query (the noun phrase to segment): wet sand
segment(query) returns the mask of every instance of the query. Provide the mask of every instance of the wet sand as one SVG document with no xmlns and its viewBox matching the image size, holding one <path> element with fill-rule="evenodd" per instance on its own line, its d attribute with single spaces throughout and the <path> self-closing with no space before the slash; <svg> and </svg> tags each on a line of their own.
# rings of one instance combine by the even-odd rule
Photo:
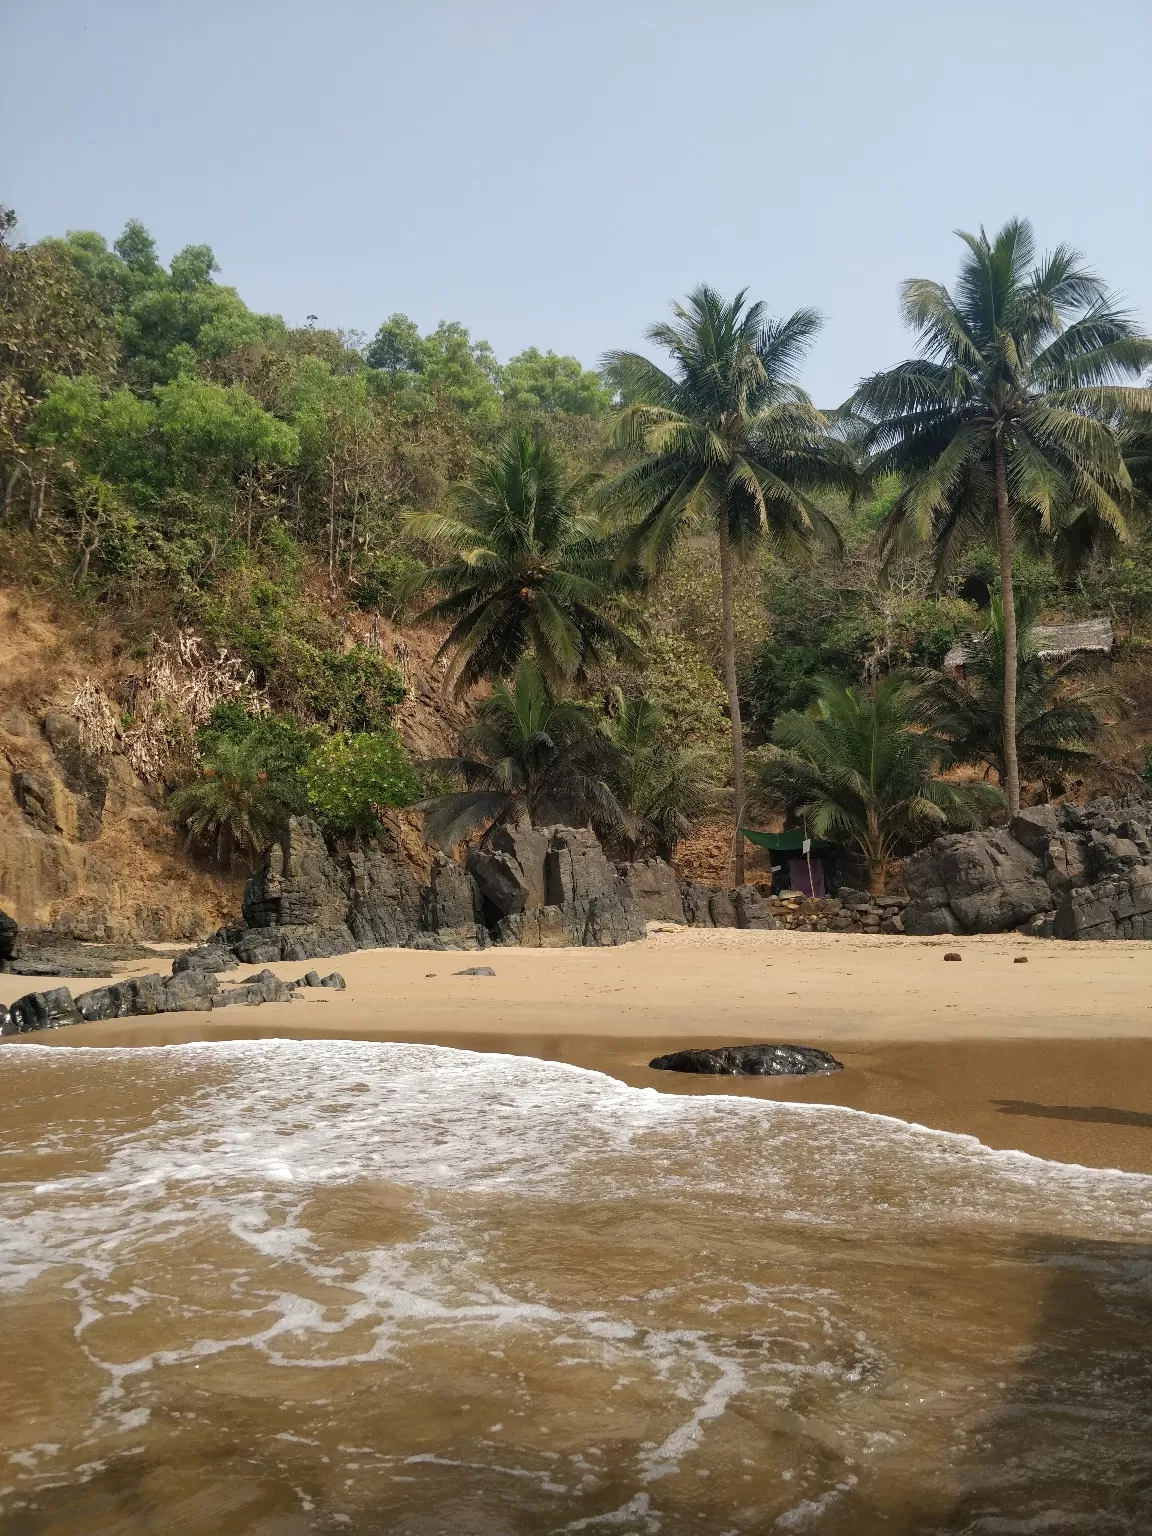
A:
<svg viewBox="0 0 1152 1536">
<path fill-rule="evenodd" d="M 245 1038 L 332 1038 L 407 1041 L 562 1060 L 665 1092 L 737 1094 L 841 1105 L 978 1137 L 986 1145 L 1089 1166 L 1152 1172 L 1152 944 L 1074 945 L 1004 936 L 941 940 L 722 931 L 654 930 L 645 944 L 613 950 L 499 950 L 476 954 L 367 950 L 315 965 L 322 972 L 337 967 L 349 983 L 346 992 L 305 991 L 291 1004 L 85 1025 L 29 1038 L 58 1046 L 129 1046 Z M 827 1077 L 767 1080 L 689 1077 L 649 1070 L 651 1056 L 688 1045 L 753 1041 L 808 1043 L 833 1051 L 846 1070 Z M 9 1000 L 32 983 L 5 975 L 0 991 Z M 272 968 L 285 979 L 297 978 L 306 967 L 289 962 Z M 475 965 L 491 965 L 495 976 L 456 975 Z M 239 980 L 256 968 L 246 967 L 222 979 Z M 961 963 L 943 961 L 948 952 L 961 953 Z"/>
</svg>

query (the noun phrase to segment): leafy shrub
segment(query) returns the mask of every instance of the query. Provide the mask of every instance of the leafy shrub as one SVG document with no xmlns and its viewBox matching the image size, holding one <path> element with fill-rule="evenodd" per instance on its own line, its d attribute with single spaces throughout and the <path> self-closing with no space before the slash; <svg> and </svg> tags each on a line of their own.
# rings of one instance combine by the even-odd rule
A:
<svg viewBox="0 0 1152 1536">
<path fill-rule="evenodd" d="M 235 701 L 225 701 L 216 706 L 207 723 L 197 734 L 197 748 L 202 761 L 211 761 L 221 743 L 239 743 L 259 759 L 284 813 L 299 814 L 307 809 L 307 792 L 300 772 L 325 736 L 319 727 L 302 727 L 290 717 L 275 715 L 252 715 Z"/>
<path fill-rule="evenodd" d="M 426 569 L 424 563 L 412 555 L 400 550 L 376 552 L 360 569 L 351 592 L 352 599 L 362 611 L 382 613 L 393 622 L 397 621 L 405 610 L 406 602 L 403 586 L 406 582 Z"/>
<path fill-rule="evenodd" d="M 220 864 L 230 863 L 235 851 L 260 854 L 272 843 L 278 826 L 289 808 L 283 801 L 278 784 L 268 770 L 265 756 L 253 733 L 245 736 L 216 735 L 202 756 L 194 778 L 171 795 L 169 805 L 174 824 L 187 832 L 189 842 L 214 847 Z"/>
<path fill-rule="evenodd" d="M 421 784 L 395 730 L 352 734 L 339 731 L 316 748 L 301 772 L 312 810 L 325 829 L 335 834 L 357 832 L 370 835 L 378 829 L 382 811 L 413 803 L 421 794 Z"/>
</svg>

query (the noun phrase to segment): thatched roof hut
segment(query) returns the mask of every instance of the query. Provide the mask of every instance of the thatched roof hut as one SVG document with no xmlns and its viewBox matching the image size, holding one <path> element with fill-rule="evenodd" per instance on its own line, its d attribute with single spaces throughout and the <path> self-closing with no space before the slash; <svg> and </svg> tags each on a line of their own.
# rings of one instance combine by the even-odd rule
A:
<svg viewBox="0 0 1152 1536">
<path fill-rule="evenodd" d="M 1044 661 L 1064 661 L 1074 655 L 1087 654 L 1110 655 L 1114 644 L 1114 633 L 1111 619 L 1105 615 L 1082 621 L 1035 625 L 1032 630 L 1034 652 Z M 949 676 L 960 679 L 972 654 L 971 645 L 962 642 L 953 646 L 944 657 L 943 670 Z"/>
</svg>

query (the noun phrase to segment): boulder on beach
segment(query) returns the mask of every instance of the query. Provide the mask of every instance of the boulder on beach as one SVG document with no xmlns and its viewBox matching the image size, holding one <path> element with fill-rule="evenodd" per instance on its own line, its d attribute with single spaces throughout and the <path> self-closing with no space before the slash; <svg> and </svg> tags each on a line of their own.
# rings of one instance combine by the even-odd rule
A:
<svg viewBox="0 0 1152 1536">
<path fill-rule="evenodd" d="M 649 1064 L 650 1068 L 708 1075 L 740 1075 L 763 1076 L 808 1075 L 844 1070 L 841 1062 L 828 1053 L 815 1048 L 785 1044 L 755 1044 L 712 1048 L 690 1048 L 654 1058 Z"/>
</svg>

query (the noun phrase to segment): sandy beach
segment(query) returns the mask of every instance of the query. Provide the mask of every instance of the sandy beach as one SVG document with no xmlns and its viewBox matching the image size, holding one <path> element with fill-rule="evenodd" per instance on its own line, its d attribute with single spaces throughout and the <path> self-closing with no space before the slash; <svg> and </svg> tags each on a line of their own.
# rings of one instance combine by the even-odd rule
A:
<svg viewBox="0 0 1152 1536">
<path fill-rule="evenodd" d="M 220 1039 L 305 1037 L 398 1040 L 563 1060 L 663 1092 L 747 1094 L 787 1100 L 833 1103 L 974 1136 L 992 1147 L 1093 1166 L 1152 1173 L 1152 946 L 1136 943 L 1078 945 L 1001 936 L 944 940 L 654 928 L 645 943 L 606 950 L 502 949 L 474 954 L 390 950 L 362 951 L 317 964 L 321 973 L 337 967 L 347 980 L 346 992 L 304 990 L 291 1004 L 85 1025 L 28 1038 L 58 1046 L 133 1046 Z M 693 1077 L 654 1071 L 646 1064 L 656 1054 L 688 1045 L 753 1041 L 808 1043 L 830 1050 L 845 1064 L 841 1074 L 803 1079 L 751 1080 Z M 20 977 L 2 978 L 8 1001 L 31 984 Z M 297 978 L 307 966 L 289 962 L 272 968 L 285 979 Z M 492 967 L 493 977 L 456 974 L 479 964 Z M 225 985 L 252 972 L 249 966 L 222 978 Z M 156 969 L 146 961 L 127 971 Z"/>
</svg>

